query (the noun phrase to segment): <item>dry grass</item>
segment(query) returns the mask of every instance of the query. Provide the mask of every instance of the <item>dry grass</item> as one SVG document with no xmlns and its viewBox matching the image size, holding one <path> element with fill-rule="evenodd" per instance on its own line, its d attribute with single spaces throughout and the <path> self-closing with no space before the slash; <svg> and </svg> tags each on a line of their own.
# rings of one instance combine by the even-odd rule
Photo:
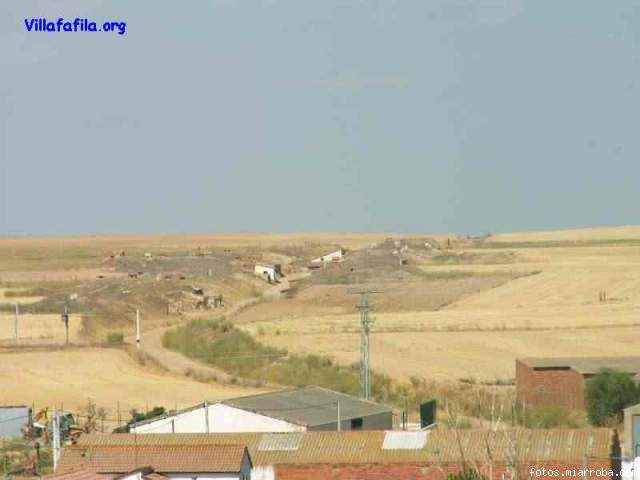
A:
<svg viewBox="0 0 640 480">
<path fill-rule="evenodd" d="M 637 355 L 633 339 L 640 331 L 640 247 L 613 245 L 542 248 L 516 248 L 512 264 L 488 264 L 422 265 L 423 270 L 429 273 L 459 271 L 480 274 L 541 272 L 464 295 L 436 312 L 422 308 L 411 311 L 376 309 L 378 298 L 372 297 L 373 316 L 377 321 L 372 330 L 371 346 L 375 369 L 393 376 L 407 378 L 413 375 L 439 379 L 474 377 L 480 380 L 513 378 L 515 358 L 523 356 L 567 355 Z M 290 351 L 319 352 L 335 356 L 338 360 L 350 363 L 358 360 L 358 318 L 356 310 L 327 312 L 308 308 L 304 313 L 294 309 L 294 316 L 270 316 L 268 307 L 260 322 L 247 327 L 274 346 L 286 346 Z M 600 292 L 607 292 L 607 302 L 600 301 Z M 629 233 L 626 228 L 617 233 Z"/>
<path fill-rule="evenodd" d="M 637 348 L 632 339 L 640 333 L 640 327 L 619 327 L 615 328 L 585 329 L 557 331 L 551 330 L 529 331 L 497 331 L 372 333 L 371 338 L 372 369 L 400 379 L 408 379 L 413 376 L 439 380 L 453 380 L 465 378 L 472 378 L 482 381 L 504 380 L 514 378 L 514 359 L 522 356 L 637 355 Z M 283 329 L 280 335 L 270 334 L 259 338 L 266 343 L 295 352 L 326 354 L 345 364 L 357 363 L 359 356 L 359 335 L 355 333 L 333 333 L 306 335 L 297 335 Z"/>
<path fill-rule="evenodd" d="M 567 241 L 596 241 L 611 240 L 640 239 L 640 227 L 636 226 L 619 226 L 617 227 L 608 227 L 590 228 L 559 230 L 552 231 L 522 232 L 509 233 L 492 235 L 489 240 L 497 242 L 533 242 L 544 241 L 548 242 Z"/>
<path fill-rule="evenodd" d="M 59 314 L 21 314 L 18 318 L 18 345 L 61 345 L 65 343 L 66 339 L 66 333 L 64 324 Z M 14 314 L 0 313 L 0 345 L 15 345 Z M 78 341 L 82 325 L 82 320 L 80 316 L 71 315 L 69 319 L 69 339 L 72 344 Z"/>
<path fill-rule="evenodd" d="M 470 248 L 471 242 L 454 242 L 454 249 L 442 251 L 452 259 L 437 260 L 428 253 L 411 257 L 410 268 L 421 269 L 424 275 L 412 275 L 409 281 L 383 283 L 385 293 L 371 297 L 375 322 L 371 339 L 373 368 L 405 380 L 413 376 L 441 380 L 473 377 L 479 381 L 512 378 L 515 358 L 522 356 L 636 354 L 633 339 L 640 330 L 640 246 L 630 243 L 625 246 L 618 240 L 640 240 L 640 226 L 619 228 L 495 235 L 490 241 L 507 243 L 514 248 Z M 175 253 L 193 251 L 196 247 L 232 249 L 249 246 L 259 252 L 272 248 L 285 264 L 296 251 L 305 253 L 314 245 L 335 243 L 353 249 L 382 241 L 390 235 L 270 235 L 248 234 L 244 235 L 219 235 L 0 239 L 0 258 L 11 259 L 0 266 L 0 279 L 20 281 L 23 287 L 44 280 L 92 279 L 105 270 L 104 257 L 121 249 L 138 256 L 144 251 Z M 23 378 L 24 389 L 9 400 L 29 403 L 44 382 L 47 398 L 75 398 L 79 404 L 85 404 L 88 390 L 113 402 L 127 396 L 140 403 L 172 403 L 175 396 L 194 393 L 185 403 L 216 397 L 200 389 L 219 389 L 144 369 L 117 351 L 97 351 L 69 352 L 12 354 L 13 383 L 17 385 L 17 371 L 33 365 L 34 371 Z M 357 297 L 347 293 L 348 285 L 315 285 L 310 281 L 293 298 L 261 303 L 242 312 L 236 320 L 262 341 L 295 352 L 328 354 L 345 363 L 357 361 L 359 347 Z M 256 293 L 246 278 L 237 280 L 245 289 L 225 281 L 225 297 L 232 304 Z M 90 357 L 48 363 L 46 355 L 73 355 Z M 68 385 L 49 386 L 49 376 L 70 376 Z M 112 364 L 126 372 L 108 377 L 103 366 Z M 148 326 L 166 320 L 149 318 Z M 551 242 L 535 249 L 530 247 L 537 242 Z M 607 302 L 601 302 L 598 295 L 607 292 Z M 574 247 L 559 242 L 582 242 Z M 60 323 L 58 314 L 53 321 Z"/>
<path fill-rule="evenodd" d="M 0 393 L 0 404 L 34 404 L 38 407 L 63 405 L 67 409 L 76 410 L 86 406 L 88 398 L 92 398 L 99 407 L 105 407 L 112 416 L 119 401 L 124 413 L 133 407 L 143 410 L 148 406 L 162 405 L 169 408 L 190 406 L 206 399 L 211 400 L 254 393 L 255 389 L 199 383 L 191 380 L 170 375 L 139 365 L 124 351 L 112 349 L 83 349 L 70 351 L 0 353 L 0 384 L 4 385 Z"/>
</svg>

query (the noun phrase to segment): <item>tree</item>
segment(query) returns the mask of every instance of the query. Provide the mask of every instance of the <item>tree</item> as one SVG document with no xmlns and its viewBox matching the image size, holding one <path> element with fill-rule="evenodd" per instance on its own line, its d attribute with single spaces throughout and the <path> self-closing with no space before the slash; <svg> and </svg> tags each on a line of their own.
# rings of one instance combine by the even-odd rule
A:
<svg viewBox="0 0 640 480">
<path fill-rule="evenodd" d="M 586 399 L 587 415 L 592 424 L 598 426 L 605 426 L 610 420 L 621 421 L 623 414 L 623 409 L 640 401 L 640 390 L 629 374 L 611 369 L 602 369 L 587 381 L 585 395 Z"/>
<path fill-rule="evenodd" d="M 140 412 L 135 409 L 130 411 L 131 417 L 129 421 L 123 426 L 117 428 L 113 430 L 113 433 L 125 433 L 129 432 L 131 426 L 137 423 L 142 421 L 160 416 L 166 414 L 166 408 L 159 406 L 155 406 L 151 411 L 147 412 Z"/>
</svg>

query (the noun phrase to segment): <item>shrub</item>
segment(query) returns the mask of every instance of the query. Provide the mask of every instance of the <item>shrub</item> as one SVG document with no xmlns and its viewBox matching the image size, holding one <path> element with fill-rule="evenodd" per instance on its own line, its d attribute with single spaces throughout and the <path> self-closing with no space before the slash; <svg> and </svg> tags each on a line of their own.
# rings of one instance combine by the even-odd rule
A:
<svg viewBox="0 0 640 480">
<path fill-rule="evenodd" d="M 599 426 L 607 425 L 609 421 L 621 421 L 624 408 L 639 402 L 640 398 L 638 386 L 634 382 L 629 374 L 611 369 L 603 369 L 587 381 L 585 393 L 587 414 L 590 422 L 594 425 Z"/>
<path fill-rule="evenodd" d="M 121 332 L 109 332 L 106 339 L 106 344 L 109 345 L 120 345 L 124 343 L 124 334 Z"/>
<path fill-rule="evenodd" d="M 166 409 L 160 406 L 156 406 L 150 411 L 146 412 L 140 412 L 134 409 L 130 412 L 131 416 L 130 420 L 124 426 L 118 427 L 112 431 L 114 433 L 125 433 L 129 432 L 131 426 L 136 423 L 162 415 L 166 414 Z"/>
<path fill-rule="evenodd" d="M 465 467 L 461 471 L 454 473 L 449 473 L 447 476 L 447 480 L 486 480 L 486 477 L 477 470 L 473 468 Z"/>
</svg>

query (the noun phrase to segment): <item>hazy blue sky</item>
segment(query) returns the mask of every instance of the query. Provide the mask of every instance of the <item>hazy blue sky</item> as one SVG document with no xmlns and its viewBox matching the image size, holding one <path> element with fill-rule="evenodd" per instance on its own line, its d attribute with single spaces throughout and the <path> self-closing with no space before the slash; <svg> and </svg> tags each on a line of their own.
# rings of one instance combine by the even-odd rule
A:
<svg viewBox="0 0 640 480">
<path fill-rule="evenodd" d="M 640 180 L 640 1 L 465 1 L 407 0 L 367 1 L 327 0 L 253 1 L 7 0 L 0 2 L 0 234 L 38 234 L 219 231 L 443 231 L 463 233 L 638 223 Z M 127 34 L 26 33 L 23 19 L 35 16 L 127 21 Z"/>
</svg>

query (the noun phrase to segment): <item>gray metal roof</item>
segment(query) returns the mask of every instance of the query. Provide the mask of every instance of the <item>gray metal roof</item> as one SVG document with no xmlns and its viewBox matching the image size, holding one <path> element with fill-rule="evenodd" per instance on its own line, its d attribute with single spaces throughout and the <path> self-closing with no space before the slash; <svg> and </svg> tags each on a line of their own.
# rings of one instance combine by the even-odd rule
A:
<svg viewBox="0 0 640 480">
<path fill-rule="evenodd" d="M 6 439 L 22 435 L 22 427 L 28 424 L 30 415 L 30 408 L 26 406 L 0 406 L 0 438 L 4 438 Z"/>
<path fill-rule="evenodd" d="M 569 368 L 577 371 L 583 374 L 593 374 L 604 368 L 608 368 L 634 374 L 640 372 L 640 356 L 617 356 L 613 357 L 532 357 L 518 359 L 522 362 L 532 368 Z"/>
<path fill-rule="evenodd" d="M 340 404 L 340 419 L 345 420 L 392 412 L 391 407 L 386 406 L 345 394 L 315 386 L 309 386 L 297 389 L 273 392 L 224 400 L 221 403 L 226 405 L 304 426 L 310 427 L 336 423 L 338 412 L 338 401 Z"/>
</svg>

